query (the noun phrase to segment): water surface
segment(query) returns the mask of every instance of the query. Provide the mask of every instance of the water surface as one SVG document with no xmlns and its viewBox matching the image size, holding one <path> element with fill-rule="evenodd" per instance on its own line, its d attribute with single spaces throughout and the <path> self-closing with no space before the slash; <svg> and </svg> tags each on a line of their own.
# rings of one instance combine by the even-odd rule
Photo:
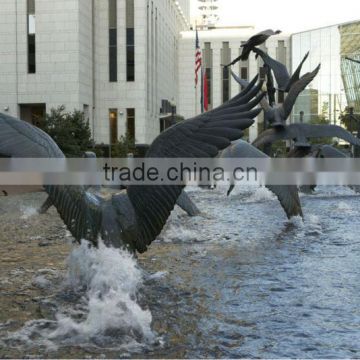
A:
<svg viewBox="0 0 360 360">
<path fill-rule="evenodd" d="M 360 356 L 360 216 L 360 198 L 350 190 L 341 188 L 322 188 L 313 196 L 301 196 L 306 221 L 295 219 L 289 222 L 275 198 L 265 189 L 241 188 L 228 199 L 222 190 L 209 191 L 190 189 L 189 194 L 204 212 L 202 216 L 190 218 L 177 208 L 163 232 L 146 253 L 135 259 L 126 253 L 103 247 L 97 252 L 85 245 L 75 246 L 54 209 L 44 215 L 37 215 L 34 210 L 44 198 L 44 194 L 27 194 L 11 198 L 0 197 L 0 357 L 172 357 L 274 357 L 331 358 Z"/>
</svg>

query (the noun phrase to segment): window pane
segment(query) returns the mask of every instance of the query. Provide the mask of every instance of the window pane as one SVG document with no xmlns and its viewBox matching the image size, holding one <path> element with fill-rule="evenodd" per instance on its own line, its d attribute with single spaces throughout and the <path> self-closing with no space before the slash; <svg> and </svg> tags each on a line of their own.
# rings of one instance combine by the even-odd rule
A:
<svg viewBox="0 0 360 360">
<path fill-rule="evenodd" d="M 110 143 L 112 144 L 116 143 L 118 139 L 117 124 L 117 109 L 110 109 L 109 112 L 109 121 L 110 139 Z"/>
<path fill-rule="evenodd" d="M 127 45 L 134 45 L 134 29 L 132 28 L 127 28 L 126 31 L 126 35 L 127 37 L 126 42 L 127 40 Z"/>
<path fill-rule="evenodd" d="M 35 0 L 28 0 L 27 3 L 27 9 L 28 15 L 32 14 L 33 16 L 35 13 Z"/>
<path fill-rule="evenodd" d="M 248 80 L 248 69 L 246 67 L 242 67 L 241 70 L 241 79 Z"/>
<path fill-rule="evenodd" d="M 117 28 L 117 0 L 109 0 L 109 28 L 113 28 L 111 29 Z"/>
<path fill-rule="evenodd" d="M 135 81 L 135 71 L 134 64 L 128 64 L 127 67 L 127 81 Z"/>
<path fill-rule="evenodd" d="M 130 138 L 135 140 L 135 109 L 131 108 L 130 108 L 128 109 L 127 110 L 127 133 Z"/>
<path fill-rule="evenodd" d="M 117 29 L 109 29 L 109 46 L 116 46 L 117 44 Z"/>
<path fill-rule="evenodd" d="M 116 82 L 117 80 L 117 47 L 110 47 L 109 50 L 109 72 L 110 82 Z"/>
<path fill-rule="evenodd" d="M 36 25 L 35 19 L 35 15 L 29 15 L 28 18 L 28 33 L 31 34 L 35 34 L 36 30 L 35 23 Z"/>
<path fill-rule="evenodd" d="M 126 0 L 126 27 L 129 28 L 134 28 L 134 0 Z"/>
<path fill-rule="evenodd" d="M 36 71 L 36 57 L 35 52 L 36 48 L 35 41 L 35 35 L 33 34 L 29 35 L 28 36 L 28 72 L 31 73 L 35 73 Z"/>
<path fill-rule="evenodd" d="M 211 105 L 212 103 L 212 85 L 211 68 L 206 68 L 206 73 L 208 88 L 208 104 Z"/>
<path fill-rule="evenodd" d="M 127 46 L 127 81 L 135 81 L 135 61 L 134 46 Z"/>
<path fill-rule="evenodd" d="M 35 52 L 36 48 L 35 39 L 36 41 L 35 34 L 36 29 L 35 6 L 35 0 L 27 0 L 27 28 L 28 50 L 28 73 L 35 73 L 36 71 L 36 54 Z"/>
<path fill-rule="evenodd" d="M 128 47 L 127 50 L 127 63 L 130 64 L 134 64 L 134 47 Z"/>
</svg>

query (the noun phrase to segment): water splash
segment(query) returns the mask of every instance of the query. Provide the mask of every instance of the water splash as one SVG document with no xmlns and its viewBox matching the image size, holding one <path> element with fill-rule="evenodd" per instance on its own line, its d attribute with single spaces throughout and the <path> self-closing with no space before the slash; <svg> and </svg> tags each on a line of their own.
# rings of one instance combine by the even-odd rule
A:
<svg viewBox="0 0 360 360">
<path fill-rule="evenodd" d="M 199 241 L 199 234 L 200 233 L 195 230 L 189 229 L 187 229 L 182 225 L 173 220 L 164 230 L 158 238 L 158 240 L 162 241 L 166 243 L 172 243 L 177 242 L 186 243 L 190 243 Z"/>
<path fill-rule="evenodd" d="M 347 203 L 343 201 L 342 201 L 337 204 L 336 210 L 340 211 L 349 212 L 353 212 L 353 210 L 351 206 Z"/>
<path fill-rule="evenodd" d="M 323 234 L 323 227 L 320 216 L 313 214 L 307 214 L 309 215 L 305 216 L 302 228 L 300 226 L 301 232 L 300 230 L 296 237 L 303 237 L 307 239 L 310 237 L 313 238 L 317 238 L 321 235 Z"/>
<path fill-rule="evenodd" d="M 153 344 L 157 339 L 151 328 L 152 316 L 150 311 L 141 307 L 138 301 L 139 290 L 143 282 L 143 274 L 136 261 L 132 255 L 125 251 L 106 247 L 100 242 L 97 250 L 84 241 L 80 246 L 73 250 L 68 259 L 68 273 L 61 293 L 69 293 L 75 301 L 57 304 L 56 309 L 55 320 L 42 319 L 27 322 L 22 329 L 10 335 L 8 339 L 10 345 L 16 345 L 17 342 L 24 343 L 29 346 L 44 346 L 49 349 L 57 349 L 58 347 L 71 345 L 104 347 L 131 351 L 147 345 Z"/>
<path fill-rule="evenodd" d="M 250 203 L 254 203 L 266 201 L 276 200 L 276 196 L 269 190 L 265 187 L 260 187 L 255 189 L 254 193 L 250 195 L 250 197 L 244 202 Z"/>
<path fill-rule="evenodd" d="M 26 220 L 33 216 L 38 214 L 37 209 L 35 207 L 29 206 L 21 206 L 20 210 L 21 210 L 22 215 L 20 217 L 21 219 Z"/>
</svg>

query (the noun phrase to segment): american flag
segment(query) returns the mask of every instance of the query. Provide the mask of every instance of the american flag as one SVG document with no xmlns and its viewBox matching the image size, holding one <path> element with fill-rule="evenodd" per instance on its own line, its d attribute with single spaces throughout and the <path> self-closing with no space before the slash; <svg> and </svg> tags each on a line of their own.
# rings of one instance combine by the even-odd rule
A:
<svg viewBox="0 0 360 360">
<path fill-rule="evenodd" d="M 198 34 L 198 30 L 196 28 L 196 34 L 195 53 L 195 87 L 197 86 L 198 82 L 198 72 L 201 68 L 202 64 L 202 58 L 201 51 L 200 47 Z"/>
</svg>

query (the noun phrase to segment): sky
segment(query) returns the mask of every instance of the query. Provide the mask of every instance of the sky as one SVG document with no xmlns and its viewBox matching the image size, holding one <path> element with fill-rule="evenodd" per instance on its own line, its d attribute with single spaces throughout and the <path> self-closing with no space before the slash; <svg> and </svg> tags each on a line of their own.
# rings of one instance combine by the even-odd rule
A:
<svg viewBox="0 0 360 360">
<path fill-rule="evenodd" d="M 282 30 L 285 33 L 292 33 L 335 24 L 356 20 L 360 20 L 360 0 L 339 0 L 335 1 L 327 0 L 256 0 L 218 0 L 218 4 L 219 8 L 218 13 L 220 17 L 219 25 L 233 26 L 238 25 L 252 25 L 261 30 L 269 28 Z M 191 14 L 196 14 L 198 4 L 198 0 L 191 0 Z"/>
</svg>

